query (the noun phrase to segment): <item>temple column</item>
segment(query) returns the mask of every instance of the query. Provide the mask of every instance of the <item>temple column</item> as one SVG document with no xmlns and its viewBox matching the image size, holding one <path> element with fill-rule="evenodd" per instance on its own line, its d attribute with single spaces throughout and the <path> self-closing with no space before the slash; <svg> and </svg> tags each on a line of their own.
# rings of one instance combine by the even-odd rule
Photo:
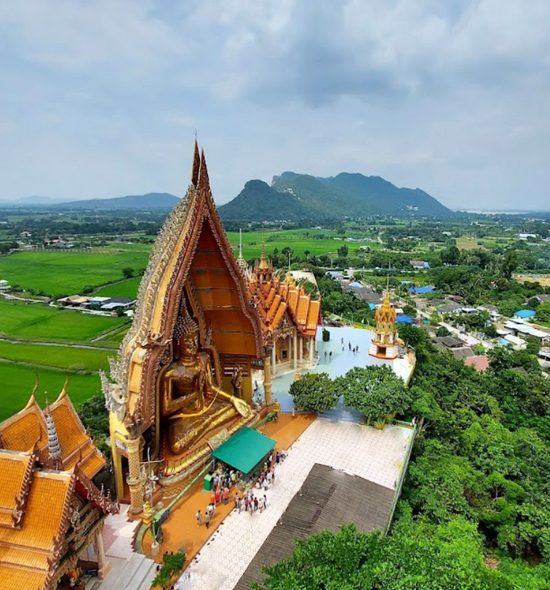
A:
<svg viewBox="0 0 550 590">
<path fill-rule="evenodd" d="M 95 540 L 95 544 L 96 554 L 98 562 L 98 575 L 99 579 L 103 580 L 110 569 L 110 564 L 106 557 L 105 552 L 103 538 L 103 526 L 96 532 Z"/>
<path fill-rule="evenodd" d="M 274 340 L 273 345 L 271 352 L 271 362 L 272 372 L 274 376 L 276 373 L 276 340 Z M 271 374 L 271 369 L 270 371 L 270 376 Z"/>
<path fill-rule="evenodd" d="M 269 356 L 264 359 L 264 390 L 265 404 L 269 406 L 272 404 L 272 379 L 271 362 Z"/>
<path fill-rule="evenodd" d="M 311 365 L 313 365 L 314 359 L 315 342 L 314 338 L 311 338 L 309 341 L 309 358 Z"/>
<path fill-rule="evenodd" d="M 303 340 L 302 336 L 299 336 L 298 339 L 299 344 L 298 348 L 299 358 L 300 363 L 302 363 L 303 359 Z"/>
<path fill-rule="evenodd" d="M 293 337 L 293 347 L 292 345 L 293 351 L 293 368 L 297 370 L 298 356 L 298 349 L 297 345 L 298 339 L 297 332 L 295 329 Z"/>
<path fill-rule="evenodd" d="M 143 485 L 144 483 L 141 472 L 141 460 L 140 437 L 135 438 L 128 438 L 127 443 L 129 471 L 127 481 L 130 491 L 130 512 L 134 514 L 138 514 L 142 512 L 143 508 Z"/>
</svg>

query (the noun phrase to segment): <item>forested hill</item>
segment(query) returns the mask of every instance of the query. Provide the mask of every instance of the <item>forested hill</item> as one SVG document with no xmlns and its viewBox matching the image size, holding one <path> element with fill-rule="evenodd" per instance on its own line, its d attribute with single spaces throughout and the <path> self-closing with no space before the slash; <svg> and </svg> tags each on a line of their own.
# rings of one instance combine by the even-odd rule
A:
<svg viewBox="0 0 550 590">
<path fill-rule="evenodd" d="M 436 199 L 420 189 L 399 188 L 383 178 L 355 173 L 341 173 L 334 177 L 323 178 L 291 172 L 287 172 L 274 177 L 271 186 L 260 180 L 248 181 L 241 192 L 235 199 L 219 208 L 222 218 L 227 221 L 314 221 L 335 220 L 347 217 L 367 217 L 377 215 L 389 215 L 403 217 L 450 217 L 453 213 Z"/>
</svg>

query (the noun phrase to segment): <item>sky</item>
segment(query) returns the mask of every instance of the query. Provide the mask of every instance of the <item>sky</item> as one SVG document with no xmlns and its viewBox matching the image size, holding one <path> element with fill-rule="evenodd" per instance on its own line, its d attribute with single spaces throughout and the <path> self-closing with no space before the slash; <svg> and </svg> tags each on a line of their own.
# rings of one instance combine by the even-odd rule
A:
<svg viewBox="0 0 550 590">
<path fill-rule="evenodd" d="M 27 0 L 0 3 L 0 200 L 41 194 L 66 199 L 163 192 L 184 195 L 188 184 L 195 129 L 206 154 L 215 200 L 223 204 L 238 194 L 247 180 L 257 177 L 270 183 L 272 176 L 287 170 L 328 177 L 343 171 L 382 176 L 399 186 L 420 187 L 452 208 L 518 209 L 550 209 L 550 3 L 546 0 L 218 0 Z"/>
</svg>

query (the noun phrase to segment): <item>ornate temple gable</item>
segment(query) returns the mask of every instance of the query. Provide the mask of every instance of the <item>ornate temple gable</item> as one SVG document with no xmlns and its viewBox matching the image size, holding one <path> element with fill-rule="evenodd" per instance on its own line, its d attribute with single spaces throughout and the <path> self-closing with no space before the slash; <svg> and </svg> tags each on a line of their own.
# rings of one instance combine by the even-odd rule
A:
<svg viewBox="0 0 550 590">
<path fill-rule="evenodd" d="M 44 413 L 37 403 L 33 393 L 24 409 L 0 424 L 0 437 L 1 445 L 4 449 L 20 452 L 35 452 L 41 465 L 51 468 L 71 469 L 78 463 L 81 470 L 86 473 L 89 478 L 94 477 L 105 464 L 105 458 L 90 438 L 64 388 L 57 400 L 45 410 L 51 417 L 60 448 L 59 465 L 54 465 L 50 459 L 48 445 L 48 429 Z"/>
<path fill-rule="evenodd" d="M 219 218 L 212 195 L 204 151 L 200 155 L 196 142 L 192 171 L 192 182 L 184 199 L 179 202 L 167 219 L 158 237 L 139 289 L 135 318 L 131 329 L 122 343 L 118 359 L 111 365 L 111 384 L 104 377 L 103 386 L 109 409 L 115 411 L 128 428 L 142 431 L 153 423 L 156 414 L 155 397 L 156 382 L 162 363 L 170 357 L 174 328 L 183 297 L 189 303 L 201 329 L 201 346 L 209 330 L 213 344 L 220 353 L 244 354 L 259 359 L 264 356 L 264 341 L 260 321 L 250 299 L 245 279 L 235 259 Z"/>
</svg>

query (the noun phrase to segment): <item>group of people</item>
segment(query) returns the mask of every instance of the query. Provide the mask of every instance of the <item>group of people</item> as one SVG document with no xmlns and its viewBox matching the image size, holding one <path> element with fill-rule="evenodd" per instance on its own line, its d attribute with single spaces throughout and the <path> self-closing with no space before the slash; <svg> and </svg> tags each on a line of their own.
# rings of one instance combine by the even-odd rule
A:
<svg viewBox="0 0 550 590">
<path fill-rule="evenodd" d="M 243 511 L 253 514 L 258 511 L 263 512 L 267 506 L 267 491 L 275 482 L 275 467 L 286 458 L 286 453 L 277 450 L 271 452 L 266 458 L 261 471 L 256 477 L 244 482 L 242 473 L 236 470 L 221 466 L 212 474 L 212 495 L 204 514 L 198 509 L 195 515 L 197 525 L 205 525 L 208 529 L 216 512 L 216 507 L 220 504 L 228 504 L 232 487 L 241 488 L 241 495 L 238 490 L 234 494 L 234 504 L 239 513 Z M 254 489 L 260 491 L 255 493 Z"/>
<path fill-rule="evenodd" d="M 352 346 L 351 342 L 348 342 L 348 350 L 354 354 L 358 353 L 359 351 L 359 346 L 357 345 L 352 347 Z M 345 349 L 344 337 L 341 340 L 342 351 L 346 350 Z"/>
<path fill-rule="evenodd" d="M 352 346 L 351 342 L 348 342 L 348 350 L 354 354 L 357 354 L 359 351 L 359 347 L 358 345 Z M 327 361 L 327 355 L 329 361 L 332 360 L 332 351 L 324 351 L 324 359 L 326 363 Z M 345 350 L 345 345 L 344 338 L 342 338 L 341 341 L 341 349 L 343 353 Z"/>
</svg>

